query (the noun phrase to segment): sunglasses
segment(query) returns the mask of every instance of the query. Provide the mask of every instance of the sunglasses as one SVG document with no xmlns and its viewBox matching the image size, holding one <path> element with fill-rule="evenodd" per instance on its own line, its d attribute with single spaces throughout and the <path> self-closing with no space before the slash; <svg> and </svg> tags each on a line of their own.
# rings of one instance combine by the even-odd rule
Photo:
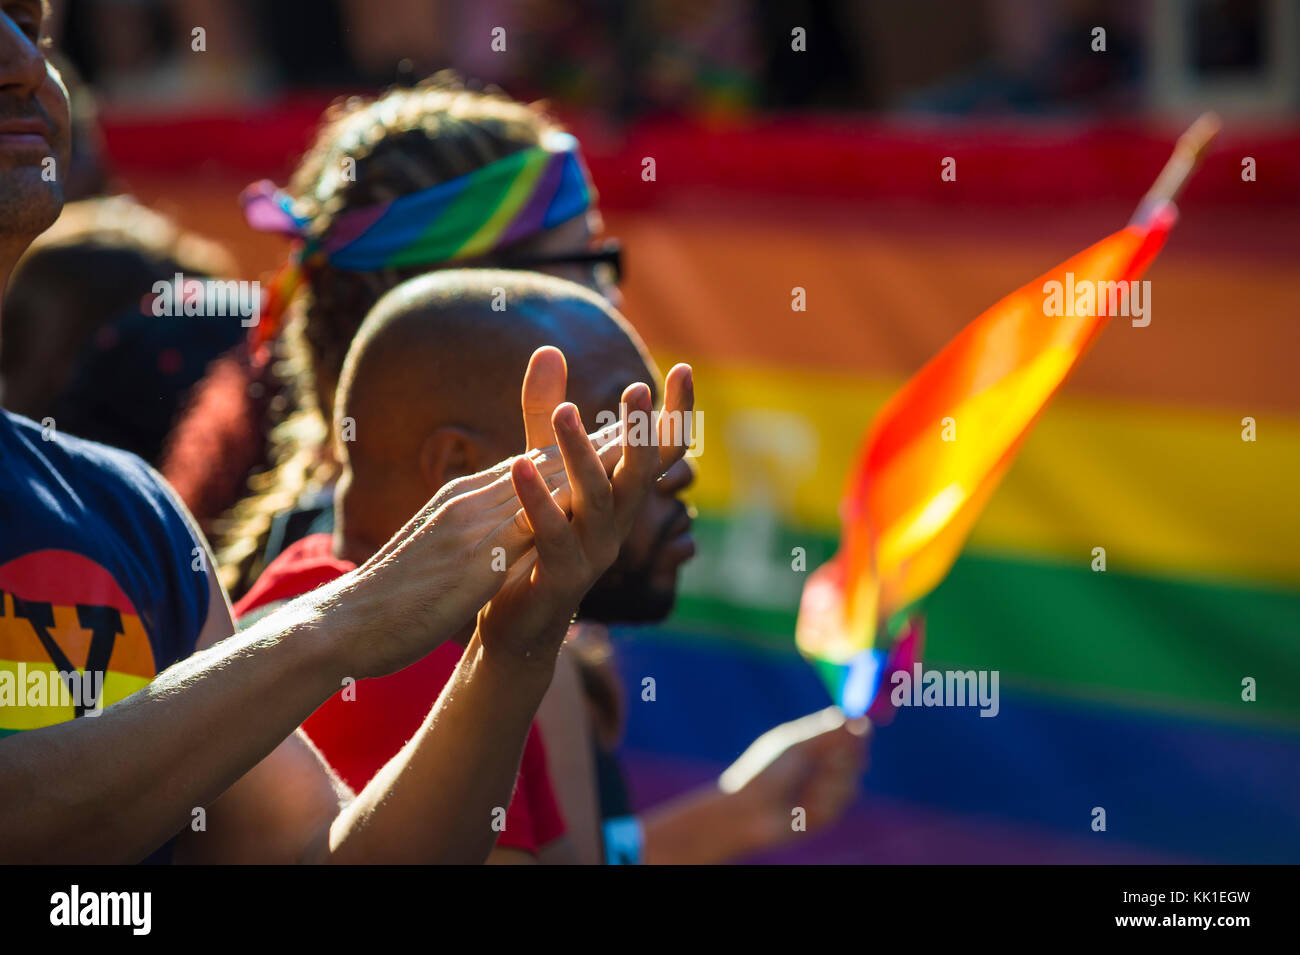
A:
<svg viewBox="0 0 1300 955">
<path fill-rule="evenodd" d="M 567 265 L 589 265 L 598 270 L 607 270 L 610 284 L 617 285 L 624 279 L 622 242 L 612 237 L 596 243 L 589 249 L 570 252 L 512 256 L 497 260 L 499 265 L 506 268 L 526 269 L 544 266 Z"/>
</svg>

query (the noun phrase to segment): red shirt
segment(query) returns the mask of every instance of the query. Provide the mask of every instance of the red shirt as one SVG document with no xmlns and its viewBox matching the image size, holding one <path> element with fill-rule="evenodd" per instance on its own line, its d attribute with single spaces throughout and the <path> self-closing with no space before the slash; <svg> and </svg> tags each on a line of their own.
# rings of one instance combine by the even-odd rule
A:
<svg viewBox="0 0 1300 955">
<path fill-rule="evenodd" d="M 380 678 L 362 680 L 332 696 L 303 723 L 302 729 L 336 772 L 356 792 L 360 791 L 418 730 L 460 660 L 464 648 L 449 640 L 420 660 L 397 673 Z M 542 737 L 535 722 L 527 735 L 513 797 L 496 845 L 534 852 L 565 834 L 565 824 L 551 785 Z M 333 556 L 331 534 L 315 534 L 296 542 L 273 561 L 234 608 L 237 620 L 253 611 L 295 598 L 354 569 L 356 565 Z M 342 695 L 350 689 L 353 700 L 344 700 Z"/>
</svg>

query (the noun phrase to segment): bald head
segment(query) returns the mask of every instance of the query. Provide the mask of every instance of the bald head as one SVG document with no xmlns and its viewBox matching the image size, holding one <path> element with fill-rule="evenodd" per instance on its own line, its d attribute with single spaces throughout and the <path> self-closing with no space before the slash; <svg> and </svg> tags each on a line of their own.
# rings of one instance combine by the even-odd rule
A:
<svg viewBox="0 0 1300 955">
<path fill-rule="evenodd" d="M 444 270 L 412 278 L 387 294 L 369 313 L 351 346 L 343 370 L 336 405 L 336 434 L 341 435 L 345 472 L 339 495 L 339 523 L 343 538 L 376 549 L 447 480 L 483 469 L 524 449 L 524 428 L 519 404 L 521 379 L 534 350 L 548 344 L 562 349 L 568 362 L 568 399 L 578 407 L 590 431 L 599 412 L 616 410 L 624 387 L 636 381 L 654 382 L 654 369 L 636 333 L 607 301 L 584 287 L 542 274 L 499 270 Z"/>
</svg>

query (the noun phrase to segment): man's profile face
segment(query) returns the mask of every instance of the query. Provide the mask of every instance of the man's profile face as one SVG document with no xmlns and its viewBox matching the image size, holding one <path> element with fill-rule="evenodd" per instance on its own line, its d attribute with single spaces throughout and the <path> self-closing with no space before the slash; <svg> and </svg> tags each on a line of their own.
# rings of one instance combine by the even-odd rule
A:
<svg viewBox="0 0 1300 955">
<path fill-rule="evenodd" d="M 343 468 L 335 493 L 340 555 L 361 564 L 427 502 L 438 485 L 524 451 L 524 432 L 516 398 L 511 394 L 489 413 L 495 424 L 471 425 L 476 451 L 451 470 L 429 475 L 422 473 L 415 451 L 404 447 L 395 458 L 365 460 L 357 445 L 339 444 Z M 579 608 L 580 617 L 608 623 L 647 623 L 665 619 L 675 604 L 678 570 L 695 552 L 690 513 L 679 497 L 694 478 L 688 463 L 682 460 L 646 496 L 614 564 L 593 586 Z M 566 318 L 565 311 L 595 309 L 590 303 L 546 303 L 550 319 L 566 330 L 550 343 L 561 347 L 568 360 L 567 398 L 575 403 L 589 432 L 618 418 L 622 393 L 634 382 L 654 382 L 657 377 L 633 341 L 623 332 L 595 331 L 576 314 Z M 476 420 L 475 409 L 454 402 L 471 400 L 463 390 L 445 390 L 447 420 Z M 376 411 L 380 418 L 401 420 L 401 413 Z"/>
<path fill-rule="evenodd" d="M 679 570 L 695 554 L 695 543 L 691 535 L 692 518 L 680 495 L 694 479 L 688 462 L 682 461 L 670 472 L 669 479 L 656 485 L 648 494 L 614 564 L 596 582 L 580 604 L 579 618 L 607 623 L 655 623 L 667 617 L 675 604 Z M 625 388 L 636 381 L 654 382 L 655 378 L 641 361 L 618 361 L 610 354 L 602 380 L 587 387 L 570 387 L 570 394 L 590 426 L 594 428 L 598 412 L 618 413 L 618 400 Z M 588 404 L 578 391 L 593 392 L 604 397 Z"/>
<path fill-rule="evenodd" d="M 67 93 L 57 72 L 45 59 L 43 42 L 44 12 L 41 0 L 0 0 L 0 233 L 30 240 L 54 223 L 63 205 L 62 179 L 69 162 L 69 110 Z"/>
</svg>

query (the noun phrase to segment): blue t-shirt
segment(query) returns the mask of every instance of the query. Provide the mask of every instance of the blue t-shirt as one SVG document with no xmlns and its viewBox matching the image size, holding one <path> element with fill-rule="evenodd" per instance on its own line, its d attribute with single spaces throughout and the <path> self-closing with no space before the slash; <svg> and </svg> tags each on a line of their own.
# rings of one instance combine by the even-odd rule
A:
<svg viewBox="0 0 1300 955">
<path fill-rule="evenodd" d="M 98 705 L 112 704 L 148 684 L 158 673 L 192 653 L 207 616 L 209 600 L 208 568 L 200 540 L 156 473 L 132 454 L 58 433 L 9 412 L 0 412 L 0 737 L 78 717 Z"/>
</svg>

